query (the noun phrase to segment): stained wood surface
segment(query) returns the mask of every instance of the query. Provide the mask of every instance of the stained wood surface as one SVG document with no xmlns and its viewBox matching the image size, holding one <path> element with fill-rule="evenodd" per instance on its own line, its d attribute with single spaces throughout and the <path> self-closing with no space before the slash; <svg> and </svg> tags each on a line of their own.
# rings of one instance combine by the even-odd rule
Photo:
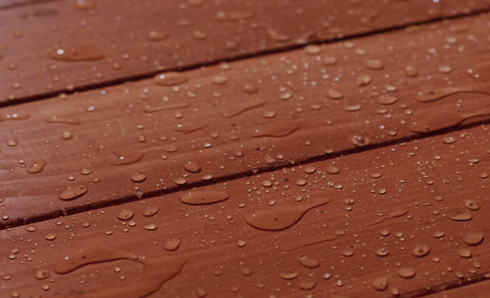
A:
<svg viewBox="0 0 490 298">
<path fill-rule="evenodd" d="M 428 298 L 483 298 L 488 297 L 488 290 L 490 289 L 490 285 L 489 281 L 482 281 L 480 282 L 461 287 L 444 291 L 439 293 L 428 296 Z M 485 279 L 489 278 L 490 274 L 488 274 Z"/>
<path fill-rule="evenodd" d="M 0 11 L 0 34 L 3 38 L 0 44 L 0 101 L 3 106 L 23 100 L 29 100 L 68 91 L 140 78 L 162 70 L 184 68 L 291 47 L 301 44 L 335 39 L 413 23 L 489 9 L 490 4 L 487 0 L 467 1 L 454 0 L 436 1 L 417 0 L 405 1 L 396 0 L 386 1 L 303 0 L 247 1 L 230 0 L 217 2 L 196 0 L 174 1 L 106 0 L 102 1 L 85 0 L 81 1 L 57 1 Z M 70 62 L 50 59 L 51 57 L 70 56 Z M 6 7 L 20 1 L 2 1 L 0 5 Z"/>
<path fill-rule="evenodd" d="M 19 8 L 19 7 L 27 5 L 44 3 L 47 2 L 56 1 L 60 1 L 58 0 L 0 0 L 0 10 L 3 9 Z"/>
<path fill-rule="evenodd" d="M 433 130 L 487 119 L 490 40 L 488 34 L 489 14 L 445 22 L 344 42 L 318 46 L 175 74 L 162 83 L 188 81 L 172 86 L 160 86 L 152 79 L 4 108 L 0 112 L 3 122 L 0 129 L 1 141 L 1 226 L 10 226 L 94 207 L 157 195 L 217 179 L 229 179 L 257 170 L 297 163 L 317 157 L 347 152 L 368 145 L 380 145 L 416 135 L 418 131 Z M 137 184 L 130 179 L 137 173 L 146 175 L 146 180 Z M 443 98 L 427 102 L 427 98 L 436 95 Z M 129 162 L 133 157 L 136 162 L 125 165 L 115 164 Z M 198 169 L 185 169 L 190 161 L 191 166 Z M 333 56 L 338 62 L 330 66 Z"/>
<path fill-rule="evenodd" d="M 490 264 L 488 234 L 488 199 L 490 154 L 489 125 L 474 128 L 322 161 L 243 178 L 167 195 L 1 231 L 2 268 L 4 293 L 26 297 L 94 297 L 90 290 L 123 288 L 141 279 L 142 270 L 150 270 L 134 260 L 161 261 L 177 275 L 164 284 L 154 297 L 270 297 L 304 297 L 309 295 L 335 297 L 419 297 L 465 280 L 483 278 L 489 273 Z M 132 261 L 98 262 L 101 258 L 121 253 L 110 247 L 139 256 Z M 224 198 L 219 192 L 229 195 L 229 199 L 209 205 L 188 205 L 189 193 L 209 204 L 209 199 Z M 76 252 L 83 262 L 96 262 L 65 274 L 54 273 L 70 271 L 70 263 L 77 264 Z M 89 254 L 96 244 L 112 253 Z M 202 191 L 215 191 L 211 197 Z M 180 273 L 176 269 L 186 261 Z"/>
</svg>

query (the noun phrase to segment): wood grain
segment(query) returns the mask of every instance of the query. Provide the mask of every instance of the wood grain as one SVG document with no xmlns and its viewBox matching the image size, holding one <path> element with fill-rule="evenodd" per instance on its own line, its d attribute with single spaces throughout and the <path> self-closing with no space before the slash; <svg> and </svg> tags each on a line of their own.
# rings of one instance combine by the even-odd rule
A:
<svg viewBox="0 0 490 298">
<path fill-rule="evenodd" d="M 231 0 L 217 2 L 196 0 L 182 1 L 129 0 L 79 1 L 59 1 L 0 11 L 0 34 L 3 38 L 0 44 L 0 101 L 3 106 L 26 100 L 31 100 L 57 94 L 64 91 L 80 90 L 148 76 L 162 70 L 186 68 L 293 47 L 302 44 L 336 39 L 438 18 L 463 14 L 490 9 L 490 2 L 486 0 L 461 1 L 457 0 L 434 1 L 418 0 L 405 1 L 397 0 L 384 1 L 304 0 L 247 1 Z M 79 59 L 87 48 L 99 52 L 101 59 L 68 62 L 50 59 L 49 56 L 60 50 L 70 53 L 75 49 Z"/>
<path fill-rule="evenodd" d="M 27 5 L 37 4 L 54 1 L 60 1 L 58 0 L 0 0 L 0 10 L 5 9 L 18 8 Z"/>
<path fill-rule="evenodd" d="M 488 38 L 489 14 L 451 21 L 376 36 L 282 53 L 186 72 L 175 76 L 189 80 L 174 86 L 160 86 L 152 79 L 0 109 L 1 125 L 0 184 L 1 194 L 0 210 L 3 227 L 91 208 L 154 196 L 218 179 L 229 179 L 274 167 L 302 162 L 322 156 L 335 156 L 366 146 L 381 145 L 416 136 L 411 128 L 436 119 L 436 124 L 445 123 L 449 127 L 489 119 L 487 114 L 461 121 L 460 117 L 487 109 L 489 94 L 471 88 L 485 88 L 488 84 L 490 43 Z M 436 94 L 448 88 L 453 91 L 449 96 L 430 102 L 419 102 L 420 90 L 432 90 Z M 121 155 L 127 159 L 142 160 L 126 165 L 118 165 Z M 137 173 L 146 175 L 146 180 L 136 183 L 131 180 Z M 333 56 L 339 61 L 333 66 L 324 64 Z M 417 70 L 417 76 L 406 72 L 407 66 Z M 58 121 L 63 123 L 51 123 L 54 116 Z M 372 81 L 366 85 L 366 75 Z M 381 64 L 382 70 L 372 69 Z M 190 161 L 191 170 L 185 169 Z"/>
<path fill-rule="evenodd" d="M 490 288 L 490 281 L 483 281 L 479 282 L 465 286 L 459 287 L 434 294 L 427 296 L 427 298 L 483 298 L 488 296 L 488 291 Z M 488 280 L 488 275 L 484 278 Z"/>
<path fill-rule="evenodd" d="M 188 205 L 180 201 L 187 191 L 78 214 L 0 231 L 1 266 L 3 275 L 2 290 L 8 294 L 17 294 L 21 297 L 85 297 L 81 291 L 126 286 L 140 279 L 144 267 L 135 262 L 121 261 L 91 264 L 67 274 L 53 273 L 53 264 L 64 257 L 97 245 L 107 248 L 111 246 L 146 258 L 148 262 L 164 259 L 170 268 L 183 260 L 188 260 L 181 273 L 166 283 L 153 297 L 204 297 L 206 292 L 208 297 L 306 297 L 416 297 L 443 289 L 448 285 L 482 277 L 490 271 L 489 243 L 488 198 L 490 154 L 489 125 L 473 128 L 327 160 L 279 170 L 189 190 L 195 194 L 204 190 L 226 192 L 230 199 L 209 205 Z M 303 210 L 298 222 L 278 231 L 266 231 L 252 227 L 251 222 L 264 229 L 273 226 L 275 221 L 284 223 L 298 215 L 298 210 Z M 86 255 L 86 262 L 99 257 Z M 67 295 L 72 289 L 80 294 Z"/>
</svg>

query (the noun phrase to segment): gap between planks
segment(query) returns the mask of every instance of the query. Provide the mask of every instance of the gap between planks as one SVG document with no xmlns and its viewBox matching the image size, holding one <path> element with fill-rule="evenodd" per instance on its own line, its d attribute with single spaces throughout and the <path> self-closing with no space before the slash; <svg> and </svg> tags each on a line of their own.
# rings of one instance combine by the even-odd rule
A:
<svg viewBox="0 0 490 298">
<path fill-rule="evenodd" d="M 387 33 L 391 32 L 400 31 L 408 27 L 424 25 L 437 23 L 446 20 L 453 20 L 480 15 L 485 13 L 490 12 L 490 9 L 480 9 L 467 14 L 461 14 L 453 16 L 447 16 L 439 17 L 434 19 L 411 23 L 387 28 L 379 29 L 367 32 L 350 35 L 336 39 L 326 39 L 318 41 L 311 41 L 304 44 L 294 44 L 260 51 L 236 56 L 232 58 L 219 59 L 215 61 L 190 64 L 182 67 L 170 67 L 164 72 L 175 71 L 188 71 L 204 67 L 215 66 L 225 62 L 232 62 L 290 51 L 303 48 L 308 45 L 338 43 L 345 41 L 350 41 L 355 39 Z M 122 78 L 107 80 L 102 83 L 94 83 L 83 86 L 76 87 L 72 90 L 56 91 L 43 93 L 35 95 L 27 96 L 11 101 L 0 101 L 0 108 L 5 107 L 12 106 L 24 103 L 47 99 L 63 94 L 70 94 L 108 87 L 129 82 L 133 82 L 146 79 L 149 79 L 162 72 L 160 69 L 142 74 L 132 75 Z M 44 0 L 47 1 L 59 1 L 57 0 Z"/>
</svg>

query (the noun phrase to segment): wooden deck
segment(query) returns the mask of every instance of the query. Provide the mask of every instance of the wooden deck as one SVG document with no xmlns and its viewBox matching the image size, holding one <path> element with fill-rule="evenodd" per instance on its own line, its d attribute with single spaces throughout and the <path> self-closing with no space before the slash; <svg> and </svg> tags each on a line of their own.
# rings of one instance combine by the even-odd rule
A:
<svg viewBox="0 0 490 298">
<path fill-rule="evenodd" d="M 0 173 L 0 297 L 138 298 L 143 297 L 486 297 L 490 287 L 489 201 L 490 176 L 490 2 L 485 0 L 408 1 L 306 0 L 249 1 L 29 0 L 0 0 Z"/>
</svg>

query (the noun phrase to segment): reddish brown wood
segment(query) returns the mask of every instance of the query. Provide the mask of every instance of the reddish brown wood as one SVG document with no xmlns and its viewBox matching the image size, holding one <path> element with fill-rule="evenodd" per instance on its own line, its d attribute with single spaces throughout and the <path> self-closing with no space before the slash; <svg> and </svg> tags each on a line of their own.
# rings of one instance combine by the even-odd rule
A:
<svg viewBox="0 0 490 298">
<path fill-rule="evenodd" d="M 78 251 L 98 245 L 111 246 L 147 258 L 148 262 L 165 260 L 165 268 L 173 268 L 187 260 L 181 272 L 162 287 L 153 297 L 203 297 L 206 292 L 208 297 L 303 297 L 307 296 L 324 297 L 417 297 L 463 281 L 481 278 L 490 270 L 488 200 L 490 153 L 489 126 L 481 126 L 424 139 L 230 181 L 190 190 L 195 194 L 204 190 L 225 192 L 229 199 L 210 205 L 190 205 L 179 202 L 187 192 L 176 193 L 6 230 L 0 232 L 0 243 L 3 293 L 25 297 L 89 297 L 82 295 L 67 295 L 69 291 L 122 288 L 140 279 L 144 267 L 135 262 L 123 261 L 89 265 L 67 274 L 58 274 L 53 271 L 55 262 Z M 316 205 L 295 224 L 280 231 L 265 231 L 251 227 L 269 228 L 276 225 L 252 218 L 252 214 L 285 223 L 294 219 L 297 212 Z M 101 257 L 100 253 L 86 260 Z M 288 215 L 281 212 L 294 212 Z"/>
<path fill-rule="evenodd" d="M 481 281 L 483 282 L 478 282 L 470 285 L 459 287 L 438 293 L 427 296 L 427 298 L 483 298 L 487 297 L 490 289 L 490 281 Z M 488 276 L 485 278 L 488 279 Z"/>
<path fill-rule="evenodd" d="M 17 8 L 26 5 L 36 4 L 54 1 L 59 1 L 57 0 L 0 0 L 0 9 L 4 9 Z"/>
<path fill-rule="evenodd" d="M 256 170 L 301 162 L 311 158 L 346 152 L 367 144 L 376 145 L 418 135 L 411 130 L 425 121 L 432 125 L 440 124 L 443 119 L 448 127 L 458 124 L 460 117 L 485 113 L 489 97 L 485 89 L 488 84 L 490 46 L 488 36 L 489 15 L 482 15 L 466 19 L 419 27 L 352 41 L 314 47 L 185 72 L 174 77 L 173 82 L 189 80 L 174 86 L 160 86 L 152 79 L 0 109 L 3 119 L 28 118 L 23 120 L 4 120 L 0 129 L 1 143 L 1 179 L 2 199 L 0 213 L 2 226 L 22 223 L 35 218 L 56 216 L 75 208 L 108 204 L 175 191 L 184 184 L 207 183 L 214 179 L 230 179 Z M 428 86 L 437 93 L 450 87 L 454 94 L 431 102 L 420 102 L 419 90 L 428 90 Z M 119 155 L 141 161 L 126 165 L 115 165 Z M 144 173 L 147 179 L 140 183 L 131 182 L 134 173 Z M 185 169 L 187 162 L 196 162 L 202 170 L 193 170 Z M 337 65 L 325 65 L 329 57 L 337 57 Z M 49 123 L 52 116 L 71 123 Z M 489 116 L 472 118 L 463 123 L 485 120 Z M 457 92 L 479 87 L 482 92 Z M 419 75 L 406 71 L 406 67 L 414 67 Z M 330 99 L 339 95 L 331 90 L 343 93 L 343 99 Z M 38 171 L 45 161 L 44 170 L 38 173 L 28 173 Z M 372 70 L 381 64 L 385 65 L 382 70 Z M 365 87 L 367 75 L 372 81 Z"/>
<path fill-rule="evenodd" d="M 27 6 L 20 9 L 11 9 L 0 12 L 0 58 L 0 101 L 4 104 L 14 103 L 18 100 L 28 100 L 55 94 L 67 90 L 80 89 L 138 78 L 163 70 L 184 68 L 293 47 L 302 44 L 335 39 L 413 23 L 489 9 L 490 5 L 486 0 L 461 1 L 457 0 L 432 1 L 420 0 L 402 1 L 398 0 L 384 1 L 307 0 L 301 1 L 286 0 L 264 1 L 259 0 L 247 1 L 236 0 L 218 1 L 185 0 L 177 1 L 134 0 L 74 1 L 69 0 Z M 101 54 L 102 59 L 77 62 L 67 62 L 50 59 L 49 55 L 61 49 L 70 52 L 77 47 L 78 58 L 87 47 Z M 155 37 L 166 35 L 164 39 L 153 41 L 147 38 L 153 31 Z"/>
</svg>

